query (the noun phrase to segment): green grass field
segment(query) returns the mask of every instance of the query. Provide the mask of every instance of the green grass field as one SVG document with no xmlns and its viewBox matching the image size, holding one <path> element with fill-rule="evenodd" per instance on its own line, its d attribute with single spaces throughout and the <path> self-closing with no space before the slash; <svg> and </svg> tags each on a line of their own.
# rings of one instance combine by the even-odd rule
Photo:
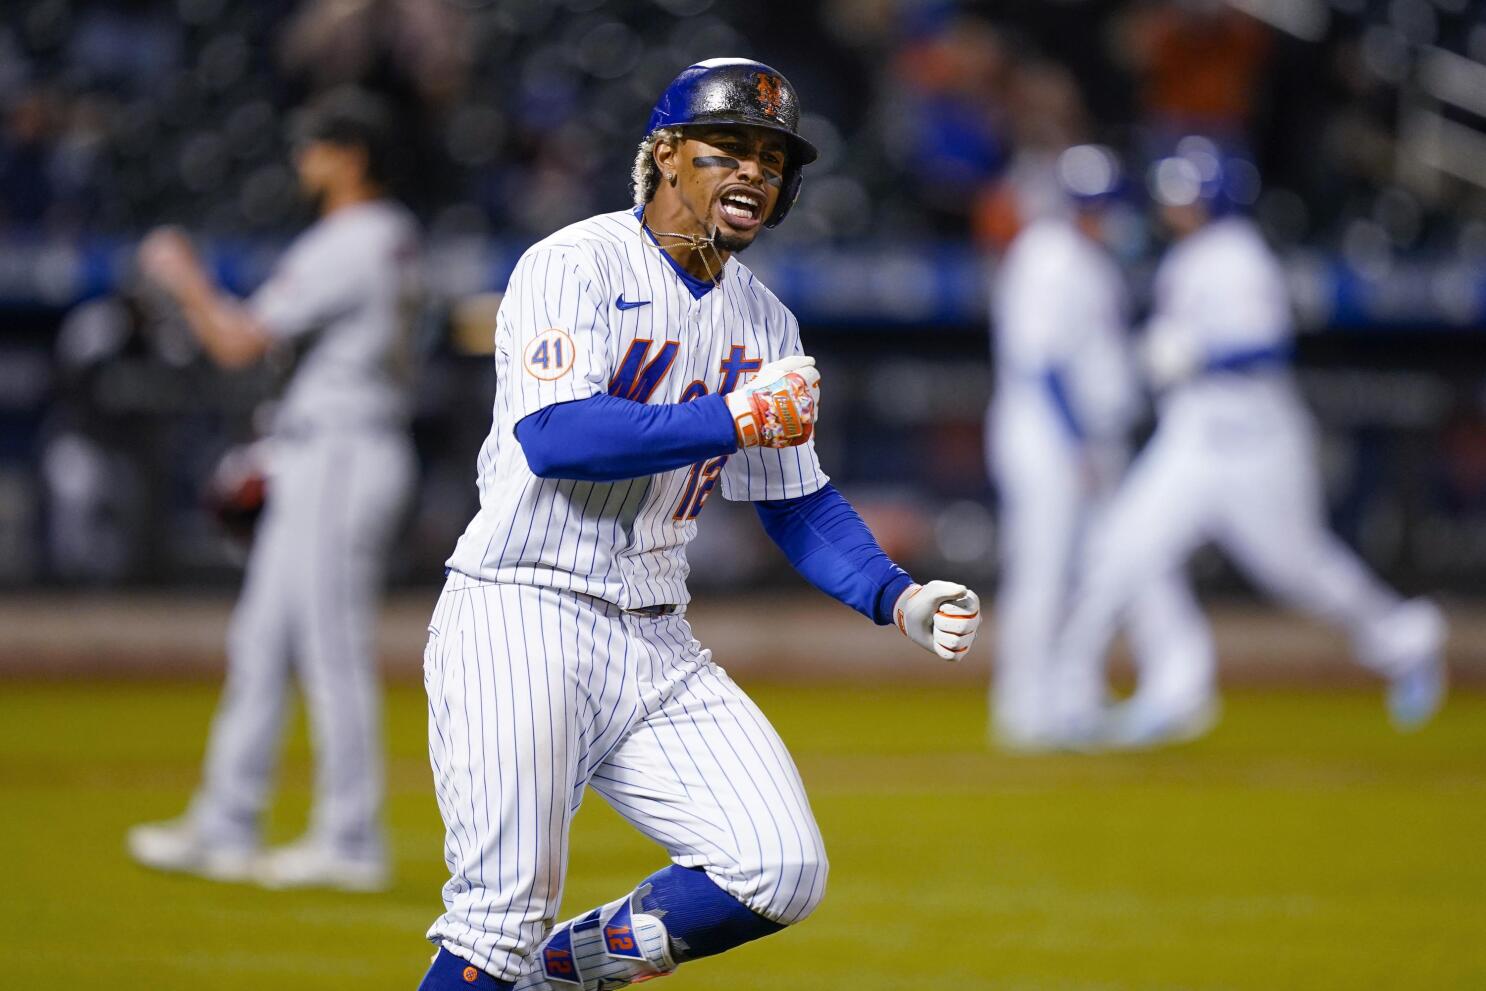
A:
<svg viewBox="0 0 1486 991">
<path fill-rule="evenodd" d="M 1407 738 L 1391 733 L 1372 694 L 1242 694 L 1229 696 L 1224 722 L 1209 739 L 1171 752 L 1117 757 L 1011 757 L 984 750 L 982 700 L 972 692 L 756 687 L 754 693 L 796 754 L 833 858 L 826 904 L 805 924 L 722 957 L 689 965 L 665 984 L 667 991 L 946 989 L 1486 989 L 1486 697 L 1458 696 L 1429 730 Z M 146 873 L 124 859 L 122 834 L 133 821 L 177 814 L 192 785 L 216 690 L 208 685 L 0 686 L 0 986 L 21 989 L 414 989 L 431 952 L 421 934 L 440 909 L 441 833 L 424 750 L 424 709 L 416 686 L 396 686 L 389 695 L 390 819 L 399 876 L 394 892 L 379 896 L 268 892 Z M 564 916 L 615 896 L 664 862 L 660 853 L 591 796 L 576 827 Z M 308 765 L 302 733 L 287 750 L 284 797 L 273 813 L 272 836 L 287 839 L 303 821 Z"/>
</svg>

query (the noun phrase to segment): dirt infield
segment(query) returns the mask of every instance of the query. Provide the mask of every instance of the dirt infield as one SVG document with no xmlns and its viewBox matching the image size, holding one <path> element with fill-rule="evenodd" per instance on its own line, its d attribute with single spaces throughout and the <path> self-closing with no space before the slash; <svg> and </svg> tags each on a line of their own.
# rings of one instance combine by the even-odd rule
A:
<svg viewBox="0 0 1486 991">
<path fill-rule="evenodd" d="M 223 643 L 231 606 L 231 597 L 137 594 L 21 594 L 0 600 L 0 677 L 55 679 L 87 678 L 216 677 L 224 666 Z M 688 611 L 699 640 L 712 649 L 717 660 L 736 675 L 767 680 L 965 683 L 985 681 L 995 632 L 993 615 L 970 659 L 957 665 L 941 664 L 909 646 L 891 629 L 875 628 L 845 608 L 816 597 L 718 597 L 703 594 Z M 1350 662 L 1345 639 L 1316 623 L 1258 605 L 1227 603 L 1210 606 L 1226 683 L 1291 683 L 1365 682 L 1369 677 Z M 390 679 L 416 679 L 428 619 L 438 592 L 432 588 L 400 591 L 388 601 L 379 630 L 379 651 Z M 1486 611 L 1473 602 L 1449 603 L 1451 626 L 1450 661 L 1458 682 L 1486 685 Z"/>
</svg>

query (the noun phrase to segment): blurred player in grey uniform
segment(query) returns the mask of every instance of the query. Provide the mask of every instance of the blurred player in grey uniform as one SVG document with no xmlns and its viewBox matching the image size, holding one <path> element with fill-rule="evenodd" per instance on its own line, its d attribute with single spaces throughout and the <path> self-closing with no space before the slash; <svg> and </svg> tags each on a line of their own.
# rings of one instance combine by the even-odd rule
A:
<svg viewBox="0 0 1486 991">
<path fill-rule="evenodd" d="M 1036 749 L 1057 744 L 1054 673 L 1055 641 L 1068 613 L 1080 547 L 1128 461 L 1127 435 L 1140 409 L 1141 395 L 1134 359 L 1127 342 L 1125 285 L 1117 265 L 1101 243 L 1108 212 L 1120 187 L 1120 163 L 1107 148 L 1086 145 L 1069 148 L 1056 159 L 1057 180 L 1073 210 L 1034 221 L 1013 240 L 998 274 L 993 315 L 997 380 L 988 433 L 991 463 L 1002 509 L 1002 576 L 998 604 L 999 633 L 992 706 L 994 736 L 1001 745 L 1016 749 Z M 1127 626 L 1141 665 L 1162 673 L 1161 683 L 1176 677 L 1206 678 L 1212 666 L 1212 643 L 1189 588 L 1175 569 L 1149 575 L 1132 597 Z"/>
<path fill-rule="evenodd" d="M 368 891 L 386 886 L 388 870 L 380 819 L 383 788 L 380 695 L 374 657 L 374 628 L 386 554 L 411 493 L 416 468 L 408 431 L 413 364 L 410 324 L 417 301 L 417 229 L 409 212 L 387 197 L 391 126 L 387 108 L 367 93 L 345 90 L 330 94 L 299 116 L 294 161 L 302 191 L 315 200 L 320 219 L 294 242 L 264 285 L 244 303 L 219 290 L 180 231 L 157 229 L 140 246 L 140 268 L 176 300 L 208 356 L 226 368 L 242 367 L 278 349 L 293 349 L 298 359 L 272 425 L 268 507 L 259 523 L 229 635 L 227 681 L 207 746 L 204 778 L 186 815 L 172 822 L 138 826 L 127 837 L 132 856 L 147 866 L 229 880 L 255 880 L 270 886 L 320 885 Z M 261 854 L 259 832 L 280 745 L 292 673 L 297 673 L 308 711 L 316 759 L 313 805 L 307 834 L 291 845 Z"/>
<path fill-rule="evenodd" d="M 1227 159 L 1206 139 L 1188 138 L 1152 169 L 1150 185 L 1164 223 L 1176 240 L 1156 274 L 1153 311 L 1145 342 L 1146 366 L 1161 397 L 1157 430 L 1130 472 L 1092 543 L 1083 586 L 1060 647 L 1061 700 L 1071 734 L 1117 745 L 1149 745 L 1197 735 L 1211 722 L 1214 702 L 1209 678 L 1176 679 L 1170 692 L 1144 691 L 1103 719 L 1103 658 L 1120 616 L 1143 581 L 1181 566 L 1202 543 L 1214 540 L 1256 584 L 1276 598 L 1346 631 L 1359 661 L 1389 680 L 1388 703 L 1392 719 L 1403 729 L 1430 719 L 1443 699 L 1443 618 L 1428 600 L 1402 601 L 1327 529 L 1321 483 L 1315 468 L 1313 428 L 1290 371 L 1294 329 L 1283 271 L 1257 229 L 1234 208 L 1258 182 L 1251 164 Z"/>
</svg>

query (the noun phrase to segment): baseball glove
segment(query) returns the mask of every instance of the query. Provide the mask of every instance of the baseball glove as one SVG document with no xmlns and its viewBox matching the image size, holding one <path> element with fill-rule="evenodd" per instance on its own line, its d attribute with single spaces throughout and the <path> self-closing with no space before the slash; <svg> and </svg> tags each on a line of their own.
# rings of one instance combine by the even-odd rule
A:
<svg viewBox="0 0 1486 991">
<path fill-rule="evenodd" d="M 262 441 L 229 448 L 220 458 L 207 483 L 204 502 L 208 511 L 227 535 L 240 544 L 251 544 L 258 521 L 266 505 L 269 487 L 266 448 Z"/>
</svg>

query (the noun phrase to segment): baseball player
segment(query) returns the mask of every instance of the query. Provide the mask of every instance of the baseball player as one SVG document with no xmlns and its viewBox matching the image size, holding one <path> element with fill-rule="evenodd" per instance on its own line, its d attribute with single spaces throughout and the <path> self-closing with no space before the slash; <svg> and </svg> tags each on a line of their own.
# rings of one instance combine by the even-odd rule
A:
<svg viewBox="0 0 1486 991">
<path fill-rule="evenodd" d="M 827 867 L 821 839 L 791 757 L 765 717 L 693 637 L 685 616 L 688 543 L 712 493 L 755 503 L 763 527 L 808 581 L 948 661 L 968 651 L 980 620 L 975 593 L 947 581 L 916 584 L 882 552 L 860 518 L 821 471 L 812 441 L 820 380 L 790 312 L 733 257 L 788 214 L 816 149 L 799 135 L 796 91 L 777 71 L 754 61 L 715 58 L 684 69 L 657 101 L 635 160 L 635 208 L 597 216 L 560 230 L 521 256 L 499 311 L 495 344 L 497 384 L 492 429 L 476 464 L 482 506 L 450 557 L 448 580 L 432 617 L 425 657 L 431 759 L 446 835 L 445 912 L 428 931 L 438 950 L 422 988 L 596 989 L 621 987 L 779 930 L 808 916 L 823 896 Z M 611 901 L 553 928 L 565 874 L 568 831 L 587 785 L 666 851 L 672 862 Z"/>
<path fill-rule="evenodd" d="M 147 866 L 227 880 L 255 880 L 270 886 L 322 885 L 351 890 L 380 890 L 389 880 L 380 818 L 383 783 L 379 688 L 372 651 L 376 610 L 386 554 L 411 492 L 416 469 L 408 431 L 413 366 L 410 320 L 417 302 L 417 229 L 409 212 L 387 197 L 386 165 L 392 131 L 386 107 L 366 93 L 338 90 L 307 111 L 299 120 L 294 161 L 302 191 L 317 201 L 319 219 L 293 243 L 265 284 L 244 303 L 218 289 L 182 234 L 167 228 L 150 233 L 139 249 L 141 269 L 173 296 L 210 358 L 229 369 L 292 349 L 298 356 L 273 423 L 270 492 L 249 557 L 243 590 L 230 625 L 226 685 L 208 741 L 203 780 L 184 818 L 137 827 L 127 836 L 131 855 Z M 313 806 L 306 836 L 289 846 L 261 854 L 259 832 L 281 736 L 292 672 L 296 673 L 308 710 L 316 759 Z"/>
<path fill-rule="evenodd" d="M 1140 408 L 1141 391 L 1125 328 L 1125 291 L 1121 272 L 1102 244 L 1106 214 L 1122 183 L 1119 161 L 1107 147 L 1085 145 L 1066 149 L 1055 161 L 1056 180 L 1071 208 L 1033 221 L 1012 242 L 997 273 L 992 316 L 997 379 L 987 433 L 1001 516 L 1002 575 L 998 601 L 999 627 L 991 712 L 995 740 L 1009 749 L 1034 750 L 1058 745 L 1059 733 L 1053 695 L 1056 636 L 1067 616 L 1080 546 L 1128 461 L 1126 437 Z M 1130 598 L 1128 633 L 1143 666 L 1169 677 L 1210 678 L 1213 647 L 1188 586 L 1175 570 L 1150 574 Z"/>
<path fill-rule="evenodd" d="M 1143 581 L 1181 567 L 1200 544 L 1211 539 L 1264 591 L 1347 632 L 1359 661 L 1389 680 L 1388 703 L 1393 722 L 1406 729 L 1430 719 L 1444 697 L 1443 620 L 1436 606 L 1424 599 L 1404 601 L 1379 581 L 1326 527 L 1321 486 L 1315 467 L 1313 429 L 1289 369 L 1294 331 L 1283 270 L 1254 225 L 1235 210 L 1239 182 L 1253 179 L 1252 165 L 1224 160 L 1213 143 L 1194 137 L 1152 168 L 1150 186 L 1164 224 L 1177 240 L 1159 267 L 1145 346 L 1149 374 L 1160 395 L 1157 430 L 1136 461 L 1091 544 L 1084 582 L 1059 647 L 1063 728 L 1073 737 L 1135 747 L 1186 738 L 1205 730 L 1214 710 L 1211 678 L 1168 672 L 1169 685 L 1143 685 L 1133 700 L 1103 718 L 1102 659 L 1120 616 Z"/>
</svg>

